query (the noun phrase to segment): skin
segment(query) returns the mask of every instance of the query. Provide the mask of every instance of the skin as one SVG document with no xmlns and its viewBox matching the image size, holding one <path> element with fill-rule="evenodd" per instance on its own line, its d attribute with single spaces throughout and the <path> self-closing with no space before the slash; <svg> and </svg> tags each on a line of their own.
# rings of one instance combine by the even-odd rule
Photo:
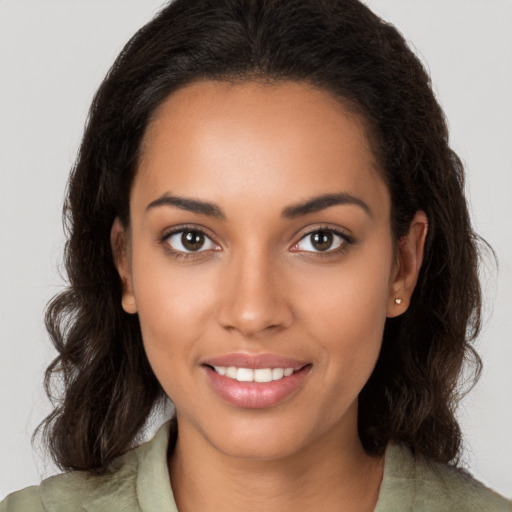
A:
<svg viewBox="0 0 512 512">
<path fill-rule="evenodd" d="M 374 510 L 382 477 L 383 460 L 366 455 L 357 434 L 357 397 L 372 372 L 378 356 L 386 317 L 402 314 L 407 308 L 421 264 L 427 220 L 422 212 L 416 213 L 407 236 L 395 243 L 390 228 L 390 195 L 380 173 L 361 119 L 327 93 L 308 85 L 289 82 L 269 84 L 253 83 L 199 82 L 173 93 L 160 107 L 145 134 L 139 168 L 130 195 L 130 227 L 114 222 L 112 240 L 116 262 L 124 286 L 123 309 L 139 316 L 145 348 L 155 374 L 176 407 L 179 429 L 177 444 L 169 463 L 172 487 L 180 511 L 199 510 L 340 510 Z M 237 407 L 218 397 L 207 381 L 202 360 L 229 353 L 275 354 L 305 361 L 310 365 L 306 378 L 293 393 L 274 406 L 256 409 Z M 337 204 L 292 217 L 282 215 L 285 210 L 319 195 L 346 193 L 360 202 Z M 189 210 L 157 200 L 171 195 L 212 203 L 222 211 L 223 218 Z M 208 237 L 199 251 L 184 253 L 180 234 L 170 237 L 169 233 L 184 226 L 203 230 Z M 333 249 L 319 251 L 311 243 L 310 232 L 335 228 L 344 236 L 333 236 Z"/>
</svg>

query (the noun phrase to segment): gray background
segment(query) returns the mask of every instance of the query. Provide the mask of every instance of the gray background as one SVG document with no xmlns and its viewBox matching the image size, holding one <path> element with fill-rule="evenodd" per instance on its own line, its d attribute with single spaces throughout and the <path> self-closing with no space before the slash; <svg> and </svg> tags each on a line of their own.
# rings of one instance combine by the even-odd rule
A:
<svg viewBox="0 0 512 512">
<path fill-rule="evenodd" d="M 50 409 L 42 389 L 43 371 L 53 355 L 42 321 L 44 304 L 63 286 L 59 270 L 63 242 L 61 210 L 67 174 L 73 162 L 92 95 L 113 60 L 131 34 L 156 12 L 161 0 L 0 0 L 0 425 L 0 499 L 12 491 L 37 482 L 56 471 L 37 445 L 33 451 L 30 442 L 31 432 Z M 467 191 L 476 228 L 495 248 L 501 265 L 497 271 L 490 261 L 483 269 L 486 298 L 485 328 L 477 344 L 485 363 L 482 380 L 462 404 L 458 413 L 466 436 L 464 460 L 475 476 L 505 495 L 512 498 L 512 229 L 512 5 L 508 0 L 368 0 L 368 4 L 380 15 L 397 25 L 429 67 L 438 97 L 446 112 L 451 130 L 452 144 L 467 166 Z"/>
</svg>

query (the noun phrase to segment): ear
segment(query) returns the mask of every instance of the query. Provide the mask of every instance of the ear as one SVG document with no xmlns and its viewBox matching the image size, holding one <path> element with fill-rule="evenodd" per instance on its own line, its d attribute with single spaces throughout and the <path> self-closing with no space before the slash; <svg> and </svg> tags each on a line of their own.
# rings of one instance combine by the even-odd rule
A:
<svg viewBox="0 0 512 512">
<path fill-rule="evenodd" d="M 408 233 L 399 239 L 395 267 L 390 285 L 390 291 L 388 299 L 387 316 L 389 318 L 398 316 L 406 311 L 410 303 L 410 300 L 417 282 L 418 277 L 423 259 L 424 246 L 428 228 L 428 219 L 426 215 L 423 211 L 417 211 L 410 224 Z"/>
<path fill-rule="evenodd" d="M 126 313 L 133 314 L 137 313 L 137 307 L 133 290 L 133 286 L 131 274 L 131 264 L 129 254 L 129 237 L 126 229 L 117 216 L 112 225 L 110 239 L 114 263 L 119 274 L 122 284 L 122 307 Z"/>
</svg>

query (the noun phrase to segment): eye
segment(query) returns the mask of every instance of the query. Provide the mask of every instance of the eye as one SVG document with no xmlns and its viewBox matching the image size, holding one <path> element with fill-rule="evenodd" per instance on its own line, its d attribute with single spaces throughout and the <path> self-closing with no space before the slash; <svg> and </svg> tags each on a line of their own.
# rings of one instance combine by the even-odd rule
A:
<svg viewBox="0 0 512 512">
<path fill-rule="evenodd" d="M 165 237 L 165 241 L 173 251 L 185 253 L 199 252 L 211 250 L 217 250 L 218 246 L 202 231 L 195 229 L 183 229 L 179 231 L 176 231 Z"/>
<path fill-rule="evenodd" d="M 292 248 L 294 251 L 317 252 L 333 252 L 343 247 L 346 243 L 350 243 L 348 236 L 331 229 L 318 229 L 303 236 Z"/>
</svg>

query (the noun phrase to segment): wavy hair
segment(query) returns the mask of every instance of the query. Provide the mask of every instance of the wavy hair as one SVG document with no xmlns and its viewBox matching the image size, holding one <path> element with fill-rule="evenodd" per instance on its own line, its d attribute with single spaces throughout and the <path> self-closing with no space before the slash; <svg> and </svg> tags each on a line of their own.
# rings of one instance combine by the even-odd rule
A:
<svg viewBox="0 0 512 512">
<path fill-rule="evenodd" d="M 79 153 L 69 180 L 64 216 L 68 239 L 64 253 L 69 285 L 47 306 L 46 325 L 58 355 L 45 372 L 45 387 L 55 409 L 40 425 L 53 458 L 62 469 L 101 471 L 109 462 L 133 446 L 153 409 L 165 396 L 145 356 L 138 317 L 126 314 L 121 307 L 121 282 L 113 262 L 109 233 L 116 215 L 128 226 L 130 188 L 136 171 L 142 137 L 158 106 L 169 94 L 191 82 L 201 80 L 288 80 L 308 83 L 328 92 L 358 113 L 365 122 L 381 172 L 392 195 L 391 225 L 396 242 L 405 234 L 416 211 L 423 210 L 430 219 L 423 266 L 407 313 L 386 322 L 381 352 L 374 371 L 359 397 L 359 435 L 367 453 L 382 454 L 388 441 L 400 442 L 436 461 L 457 464 L 462 435 L 453 412 L 461 395 L 458 385 L 465 361 L 472 361 L 475 380 L 482 365 L 471 344 L 480 327 L 481 293 L 477 274 L 478 238 L 472 230 L 465 199 L 463 168 L 457 155 L 449 148 L 445 117 L 433 94 L 428 74 L 396 29 L 378 17 L 357 0 L 175 0 L 134 35 L 121 52 L 94 97 Z"/>
</svg>

